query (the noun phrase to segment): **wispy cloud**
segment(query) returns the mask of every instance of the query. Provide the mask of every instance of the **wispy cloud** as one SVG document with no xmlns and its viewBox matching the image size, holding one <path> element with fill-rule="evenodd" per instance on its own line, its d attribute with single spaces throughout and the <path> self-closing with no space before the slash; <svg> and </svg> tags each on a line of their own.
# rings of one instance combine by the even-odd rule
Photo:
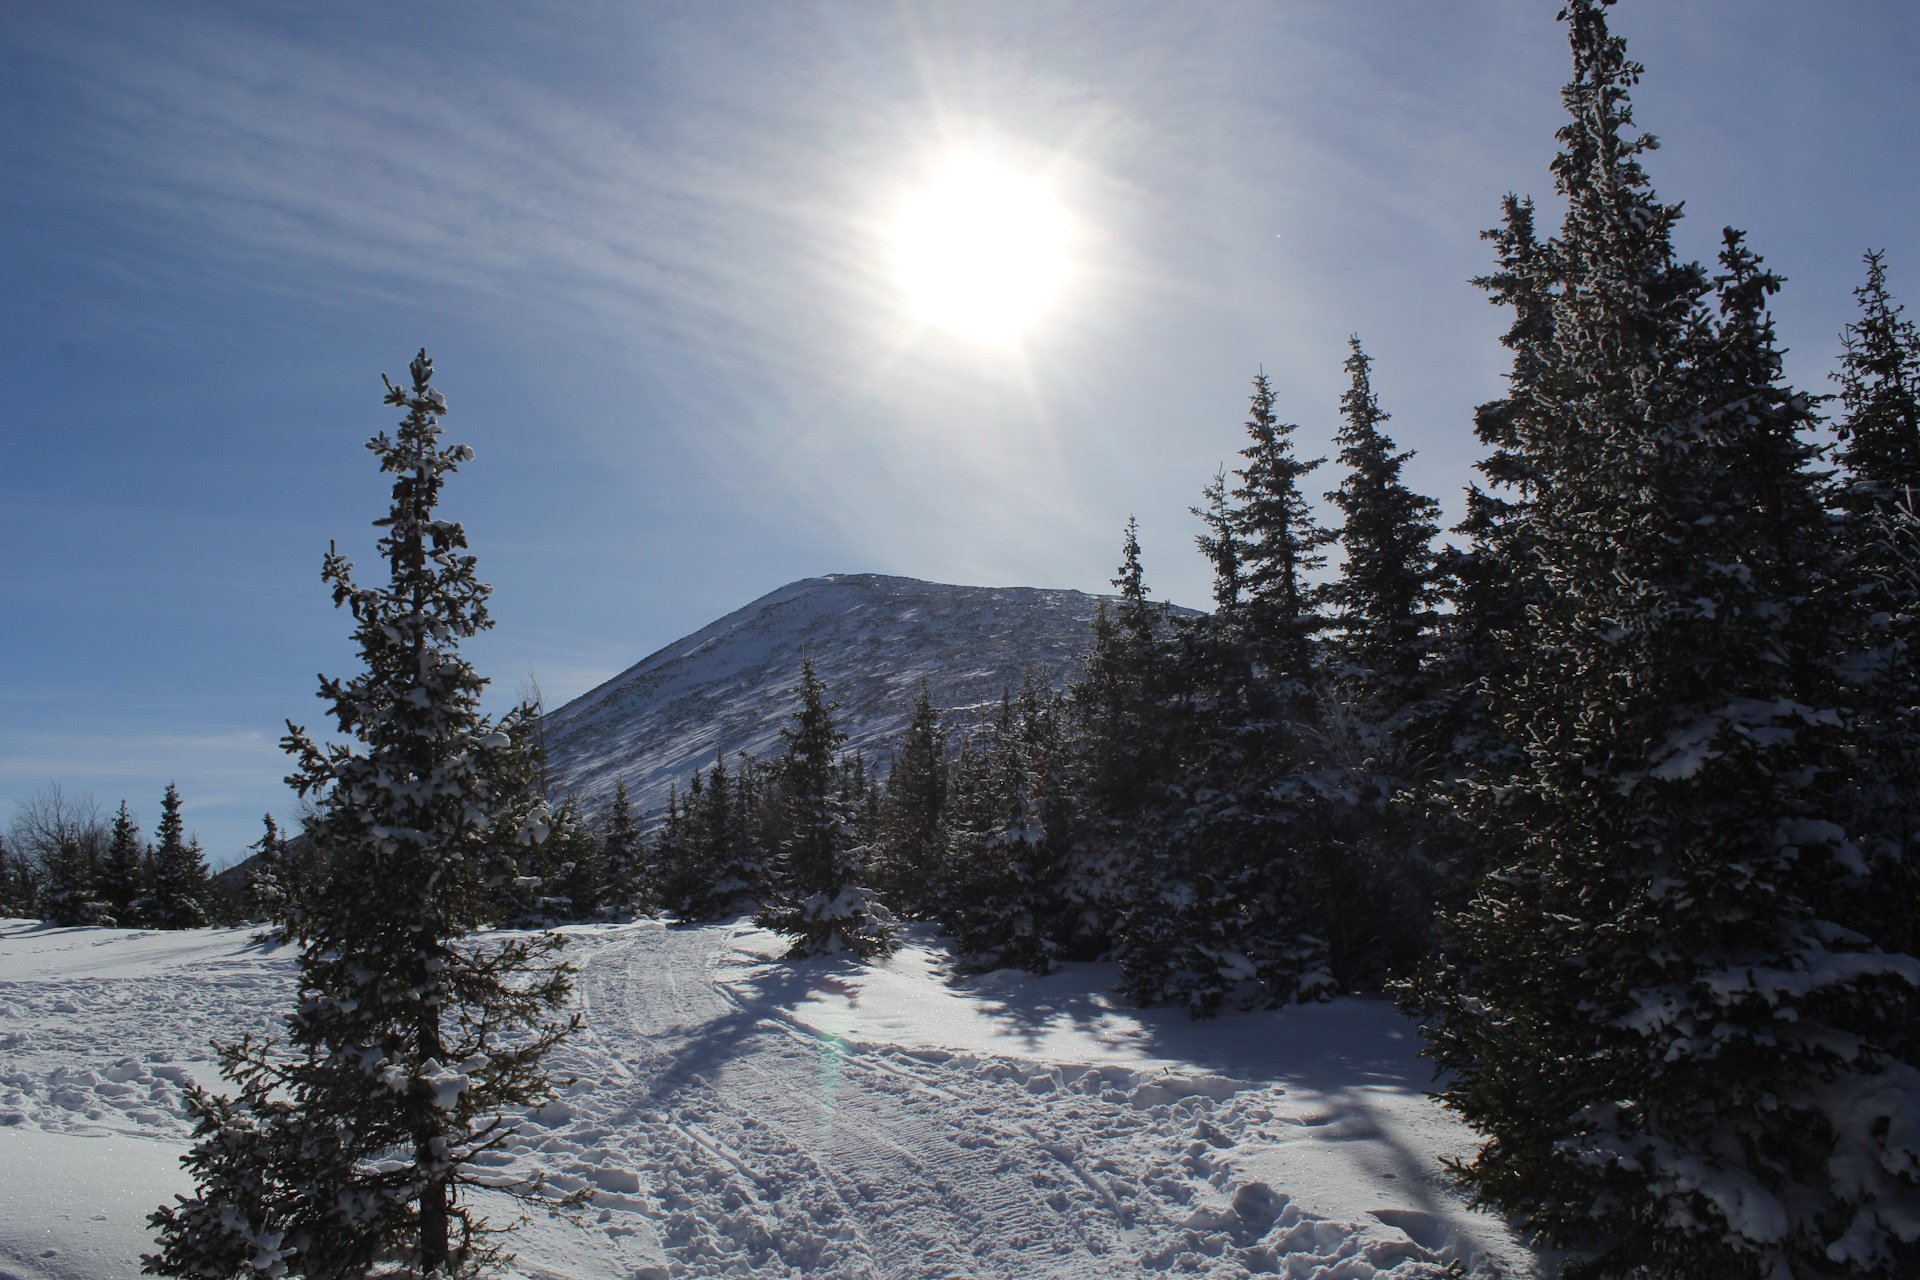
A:
<svg viewBox="0 0 1920 1280">
<path fill-rule="evenodd" d="M 737 283 L 740 265 L 720 251 L 731 194 L 724 170 L 688 147 L 668 144 L 568 101 L 559 91 L 507 74 L 439 81 L 417 48 L 401 44 L 328 47 L 246 24 L 241 16 L 170 12 L 120 24 L 77 46 L 44 32 L 30 51 L 61 69 L 84 109 L 61 127 L 65 165 L 89 169 L 96 190 L 131 219 L 158 220 L 174 247 L 198 246 L 266 268 L 259 281 L 268 287 L 413 296 L 433 285 L 598 325 L 616 316 L 624 323 L 700 327 Z"/>
<path fill-rule="evenodd" d="M 136 800 L 151 789 L 156 799 L 168 781 L 176 782 L 193 801 L 212 806 L 252 800 L 264 787 L 277 787 L 289 765 L 276 740 L 262 732 L 232 730 L 212 730 L 195 732 L 34 733 L 8 734 L 0 751 L 0 786 L 17 797 L 48 781 Z"/>
</svg>

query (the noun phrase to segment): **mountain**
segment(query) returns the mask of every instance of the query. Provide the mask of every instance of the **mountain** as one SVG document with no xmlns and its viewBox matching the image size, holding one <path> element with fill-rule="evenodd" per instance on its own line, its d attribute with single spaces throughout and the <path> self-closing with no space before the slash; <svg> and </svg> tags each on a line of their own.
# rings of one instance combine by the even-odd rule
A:
<svg viewBox="0 0 1920 1280">
<path fill-rule="evenodd" d="M 799 703 L 795 694 L 803 655 L 811 658 L 837 707 L 836 720 L 852 748 L 878 759 L 903 728 L 923 678 L 948 727 L 976 723 L 1030 673 L 1042 683 L 1060 687 L 1079 673 L 1089 645 L 1097 597 L 1077 591 L 944 585 L 884 575 L 840 574 L 802 580 L 776 590 L 644 659 L 630 669 L 545 716 L 543 726 L 553 791 L 577 796 L 591 813 L 601 810 L 623 780 L 638 814 L 665 808 L 670 781 L 684 786 L 695 769 L 712 765 L 716 749 L 767 758 L 782 751 L 779 732 Z"/>
</svg>

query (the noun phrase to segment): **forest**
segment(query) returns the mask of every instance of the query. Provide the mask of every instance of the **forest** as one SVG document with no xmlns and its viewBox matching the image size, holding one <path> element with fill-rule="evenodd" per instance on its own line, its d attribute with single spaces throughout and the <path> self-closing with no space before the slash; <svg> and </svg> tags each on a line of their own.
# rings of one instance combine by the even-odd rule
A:
<svg viewBox="0 0 1920 1280">
<path fill-rule="evenodd" d="M 1293 415 L 1264 374 L 1253 376 L 1238 463 L 1195 484 L 1213 607 L 1187 616 L 1154 601 L 1131 520 L 1081 676 L 1067 687 L 1013 686 L 982 729 L 954 734 L 923 691 L 889 759 L 846 754 L 830 691 L 804 663 L 781 754 L 715 756 L 648 825 L 621 792 L 603 813 L 545 792 L 533 706 L 488 722 L 456 642 L 488 622 L 460 527 L 433 515 L 441 480 L 465 459 L 437 443 L 439 400 L 424 351 L 387 401 L 410 414 L 399 438 L 373 441 L 396 488 L 381 547 L 392 585 L 361 588 L 337 551 L 327 561 L 336 602 L 352 611 L 367 671 L 323 688 L 353 749 L 288 730 L 309 820 L 290 836 L 269 823 L 236 912 L 301 945 L 305 996 L 289 1060 L 250 1040 L 227 1051 L 238 1101 L 199 1094 L 201 1201 L 162 1213 L 161 1275 L 242 1275 L 268 1224 L 309 1251 L 306 1274 L 360 1274 L 381 1232 L 420 1234 L 419 1270 L 482 1268 L 490 1255 L 461 1247 L 461 1171 L 494 1139 L 488 1116 L 541 1097 L 540 1054 L 566 1032 L 567 973 L 538 930 L 557 923 L 664 915 L 687 922 L 748 915 L 791 940 L 790 956 L 884 956 L 905 921 L 931 922 L 972 968 L 1047 971 L 1064 960 L 1117 960 L 1129 1000 L 1203 1016 L 1385 991 L 1420 1025 L 1443 1099 L 1485 1138 L 1456 1172 L 1478 1200 L 1563 1250 L 1576 1277 L 1900 1277 L 1920 1272 L 1920 511 L 1920 333 L 1892 295 L 1883 256 L 1868 251 L 1832 394 L 1786 385 L 1771 312 L 1784 283 L 1732 227 L 1711 264 L 1680 259 L 1673 241 L 1682 208 L 1653 191 L 1630 99 L 1640 74 L 1598 0 L 1566 8 L 1573 64 L 1553 167 L 1557 231 L 1528 197 L 1505 198 L 1477 286 L 1506 318 L 1507 386 L 1473 418 L 1481 457 L 1464 524 L 1443 532 L 1436 501 L 1409 489 L 1360 337 L 1351 339 L 1335 460 L 1298 456 Z M 214 910 L 171 792 L 156 846 L 143 854 L 129 819 L 17 827 L 0 867 L 0 914 L 190 928 Z M 316 1117 L 384 1116 L 294 1172 Z M 492 952 L 460 941 L 494 925 L 532 931 Z M 367 1172 L 375 1150 L 412 1152 L 411 1172 Z"/>
</svg>

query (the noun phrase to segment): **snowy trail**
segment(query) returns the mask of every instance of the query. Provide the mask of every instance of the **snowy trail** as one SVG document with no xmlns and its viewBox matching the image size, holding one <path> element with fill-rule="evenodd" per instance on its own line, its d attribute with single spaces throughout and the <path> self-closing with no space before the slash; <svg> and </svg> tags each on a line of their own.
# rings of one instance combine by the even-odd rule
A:
<svg viewBox="0 0 1920 1280">
<path fill-rule="evenodd" d="M 713 980 L 714 932 L 645 929 L 582 957 L 581 997 L 593 1029 L 556 1066 L 581 1078 L 566 1098 L 567 1139 L 595 1145 L 574 1176 L 606 1186 L 611 1155 L 638 1174 L 665 1250 L 688 1274 L 942 1277 L 1101 1276 L 1121 1228 L 1108 1205 L 1060 1194 L 1062 1146 L 957 1106 L 954 1090 L 869 1049 L 818 1036 L 777 1015 L 778 980 L 758 993 L 724 989 Z M 1058 1264 L 1036 1268 L 1036 1254 L 1060 1249 Z M 624 1060 L 614 1046 L 644 1048 L 639 1060 Z"/>
<path fill-rule="evenodd" d="M 561 1190 L 592 1188 L 595 1201 L 575 1225 L 536 1216 L 513 1232 L 520 1274 L 539 1280 L 771 1280 L 1059 1280 L 1272 1274 L 1313 1280 L 1433 1280 L 1457 1265 L 1478 1279 L 1534 1280 L 1546 1270 L 1499 1225 L 1466 1211 L 1438 1172 L 1437 1155 L 1462 1151 L 1469 1135 L 1424 1097 L 1407 1026 L 1382 1004 L 1356 1001 L 1202 1023 L 1121 1007 L 1104 992 L 1111 975 L 1087 965 L 1047 978 L 953 976 L 935 939 L 920 938 L 882 967 L 773 962 L 774 938 L 742 924 L 682 929 L 647 923 L 568 929 L 584 1026 L 551 1060 L 559 1091 L 494 1158 L 504 1172 L 542 1172 Z M 155 934 L 0 923 L 0 1278 L 95 1280 L 135 1273 L 149 1210 L 185 1184 L 170 1164 L 191 1131 L 180 1098 L 186 1080 L 218 1085 L 208 1041 L 277 1028 L 292 996 L 293 957 L 235 929 Z M 515 1211 L 488 1203 L 482 1209 L 500 1225 Z"/>
<path fill-rule="evenodd" d="M 1360 1224 L 1325 1221 L 1259 1179 L 1239 1176 L 1234 1148 L 1262 1128 L 1273 1145 L 1378 1137 L 1364 1113 L 1312 1100 L 1303 1116 L 1280 1084 L 1156 1066 L 1062 1064 L 931 1047 L 870 1043 L 817 1029 L 791 1011 L 824 987 L 854 990 L 857 971 L 822 963 L 738 967 L 736 932 L 641 927 L 580 939 L 574 953 L 588 1029 L 555 1064 L 578 1081 L 543 1119 L 557 1127 L 525 1148 L 524 1160 L 559 1172 L 561 1186 L 597 1185 L 603 1227 L 636 1216 L 677 1276 L 824 1276 L 905 1280 L 1069 1279 L 1163 1272 L 1227 1278 L 1258 1272 L 1351 1279 L 1441 1276 L 1450 1261 L 1479 1261 L 1427 1213 L 1386 1208 Z"/>
</svg>

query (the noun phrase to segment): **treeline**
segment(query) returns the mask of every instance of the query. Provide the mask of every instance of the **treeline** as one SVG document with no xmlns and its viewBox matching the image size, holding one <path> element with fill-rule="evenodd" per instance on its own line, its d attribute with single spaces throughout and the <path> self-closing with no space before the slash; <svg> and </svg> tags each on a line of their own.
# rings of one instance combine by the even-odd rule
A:
<svg viewBox="0 0 1920 1280">
<path fill-rule="evenodd" d="M 0 846 L 0 914 L 36 918 L 61 926 L 110 925 L 131 928 L 183 929 L 246 919 L 252 904 L 210 874 L 198 839 L 185 831 L 178 789 L 170 782 L 162 798 L 161 817 L 151 841 L 144 840 L 124 799 L 110 821 L 89 796 L 70 796 L 54 783 L 19 805 Z"/>
<path fill-rule="evenodd" d="M 924 687 L 889 761 L 842 754 L 827 692 L 806 663 L 784 754 L 770 761 L 719 758 L 673 795 L 657 834 L 635 858 L 634 820 L 622 791 L 597 838 L 563 810 L 563 835 L 544 846 L 542 884 L 623 886 L 527 904 L 576 919 L 600 907 L 658 909 L 692 920 L 748 910 L 795 936 L 796 953 L 884 950 L 891 918 L 934 921 L 973 965 L 1047 970 L 1060 959 L 1118 958 L 1131 996 L 1143 1003 L 1181 1003 L 1200 1014 L 1373 988 L 1428 949 L 1434 904 L 1465 892 L 1464 860 L 1430 814 L 1440 787 L 1456 776 L 1471 743 L 1469 673 L 1451 654 L 1455 629 L 1440 605 L 1450 581 L 1434 551 L 1436 504 L 1406 490 L 1360 344 L 1353 343 L 1341 439 L 1346 476 L 1330 496 L 1348 517 L 1338 534 L 1315 524 L 1303 484 L 1319 463 L 1296 458 L 1267 380 L 1256 380 L 1242 464 L 1204 489 L 1205 551 L 1217 569 L 1213 612 L 1180 616 L 1149 599 L 1135 527 L 1128 522 L 1114 607 L 1099 606 L 1084 674 L 1063 692 L 1030 684 L 1009 694 L 978 729 L 953 742 Z M 1334 541 L 1343 543 L 1343 570 L 1330 585 L 1315 575 Z"/>
<path fill-rule="evenodd" d="M 985 734 L 944 753 L 925 707 L 882 785 L 821 766 L 831 734 L 810 733 L 804 709 L 779 764 L 726 769 L 722 793 L 778 820 L 713 844 L 711 776 L 676 801 L 659 865 L 713 869 L 730 902 L 763 894 L 762 919 L 794 933 L 799 951 L 884 948 L 886 912 L 938 920 L 979 963 L 1045 967 L 1064 955 L 1115 956 L 1135 998 L 1209 1012 L 1392 984 L 1445 1073 L 1442 1097 L 1487 1138 L 1459 1172 L 1479 1197 L 1568 1254 L 1568 1277 L 1904 1277 L 1920 1274 L 1920 574 L 1920 335 L 1890 296 L 1883 259 L 1870 253 L 1831 402 L 1787 384 L 1769 308 L 1783 281 L 1729 228 L 1711 265 L 1680 258 L 1672 241 L 1682 211 L 1653 192 L 1629 99 L 1641 72 L 1606 26 L 1604 0 L 1573 0 L 1565 9 L 1574 64 L 1553 172 L 1565 209 L 1557 235 L 1539 231 L 1531 201 L 1508 197 L 1482 290 L 1509 315 L 1507 393 L 1475 413 L 1483 456 L 1457 546 L 1436 549 L 1435 506 L 1407 488 L 1357 341 L 1343 401 L 1337 531 L 1316 525 L 1305 490 L 1318 461 L 1298 457 L 1270 384 L 1256 378 L 1241 463 L 1202 490 L 1203 550 L 1216 571 L 1213 612 L 1179 619 L 1149 601 L 1133 528 L 1084 678 L 1059 698 L 1030 691 Z M 1337 541 L 1342 565 L 1329 583 L 1319 573 Z M 802 700 L 826 706 L 809 672 Z"/>
</svg>

